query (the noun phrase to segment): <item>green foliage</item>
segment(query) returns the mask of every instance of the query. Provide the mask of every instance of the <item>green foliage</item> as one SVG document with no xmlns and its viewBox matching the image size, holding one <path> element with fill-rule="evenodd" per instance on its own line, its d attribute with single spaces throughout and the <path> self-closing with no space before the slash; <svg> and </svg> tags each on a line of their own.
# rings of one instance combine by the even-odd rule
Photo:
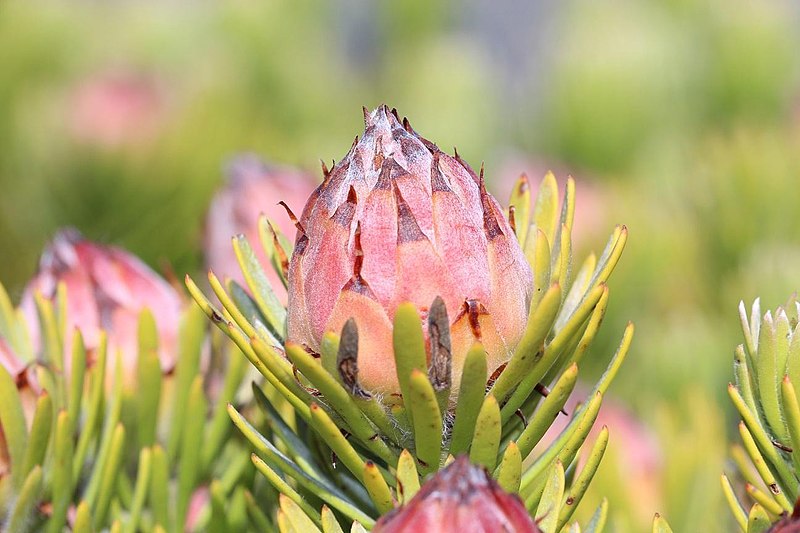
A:
<svg viewBox="0 0 800 533">
<path fill-rule="evenodd" d="M 445 466 L 455 454 L 468 453 L 472 461 L 484 466 L 509 490 L 517 492 L 545 532 L 555 532 L 567 525 L 598 467 L 608 441 L 608 429 L 603 429 L 588 446 L 587 463 L 576 473 L 577 457 L 589 434 L 609 384 L 628 352 L 634 328 L 630 324 L 605 374 L 572 414 L 568 426 L 537 455 L 532 453 L 566 403 L 575 384 L 580 359 L 597 331 L 608 302 L 607 280 L 620 256 L 628 234 L 624 227 L 615 230 L 599 260 L 589 259 L 573 277 L 570 233 L 574 209 L 574 185 L 570 179 L 560 209 L 555 179 L 550 174 L 543 183 L 533 210 L 515 209 L 515 227 L 527 229 L 520 241 L 529 254 L 541 297 L 533 298 L 527 329 L 505 369 L 487 383 L 486 353 L 477 342 L 467 356 L 458 395 L 450 405 L 448 388 L 437 390 L 430 379 L 423 330 L 418 311 L 408 303 L 397 308 L 394 320 L 394 354 L 401 394 L 380 400 L 362 391 L 355 376 L 345 374 L 334 360 L 357 357 L 357 337 L 346 325 L 341 336 L 328 332 L 318 359 L 297 344 L 281 343 L 285 313 L 276 312 L 273 293 L 245 240 L 236 239 L 237 254 L 256 306 L 236 302 L 229 284 L 227 292 L 211 273 L 211 286 L 223 307 L 217 308 L 187 276 L 189 291 L 212 322 L 230 336 L 265 379 L 264 385 L 254 385 L 254 393 L 266 423 L 261 429 L 233 406 L 228 409 L 234 423 L 256 451 L 252 462 L 281 495 L 276 526 L 284 532 L 300 526 L 338 532 L 333 518 L 371 528 L 379 516 L 409 500 L 427 476 Z M 587 530 L 601 531 L 606 518 L 606 506 L 602 504 Z M 543 397 L 540 386 L 554 384 Z M 277 249 L 265 247 L 269 257 Z"/>
<path fill-rule="evenodd" d="M 137 375 L 133 385 L 123 373 L 122 354 L 109 352 L 105 336 L 97 350 L 87 354 L 79 330 L 72 335 L 70 374 L 64 373 L 62 339 L 69 338 L 64 328 L 63 288 L 55 301 L 37 299 L 44 332 L 42 343 L 49 352 L 44 360 L 31 349 L 22 317 L 8 305 L 0 311 L 0 336 L 9 341 L 16 354 L 35 369 L 35 377 L 43 389 L 38 394 L 18 385 L 6 369 L 0 365 L 0 420 L 10 460 L 10 473 L 0 478 L 0 521 L 8 531 L 63 531 L 70 513 L 74 512 L 73 531 L 165 531 L 210 530 L 213 503 L 202 498 L 209 485 L 216 488 L 212 499 L 227 507 L 224 521 L 247 513 L 243 490 L 257 490 L 246 460 L 247 450 L 232 436 L 225 406 L 235 400 L 246 371 L 245 360 L 232 354 L 228 346 L 208 354 L 205 345 L 208 337 L 202 313 L 192 306 L 183 314 L 177 365 L 173 373 L 162 374 L 157 354 L 158 340 L 152 316 L 146 310 L 140 315 Z M 108 357 L 116 358 L 114 377 L 109 375 Z M 191 518 L 186 514 L 190 499 L 197 500 Z M 0 300 L 7 301 L 1 285 Z"/>
</svg>

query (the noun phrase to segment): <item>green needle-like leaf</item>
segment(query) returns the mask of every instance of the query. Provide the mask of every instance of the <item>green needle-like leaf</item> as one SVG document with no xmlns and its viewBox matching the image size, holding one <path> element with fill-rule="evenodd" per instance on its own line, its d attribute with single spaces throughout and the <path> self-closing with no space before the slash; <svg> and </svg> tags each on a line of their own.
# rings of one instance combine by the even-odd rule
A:
<svg viewBox="0 0 800 533">
<path fill-rule="evenodd" d="M 138 529 L 143 508 L 150 484 L 150 479 L 152 463 L 152 452 L 150 448 L 143 448 L 140 452 L 137 470 L 137 476 L 132 503 L 127 521 L 124 528 L 127 533 L 135 533 Z"/>
<path fill-rule="evenodd" d="M 350 472 L 359 480 L 363 474 L 365 462 L 358 453 L 342 434 L 339 428 L 321 406 L 313 402 L 310 407 L 312 426 L 316 432 L 317 432 Z"/>
<path fill-rule="evenodd" d="M 782 409 L 785 415 L 790 438 L 795 471 L 800 471 L 800 407 L 794 386 L 787 375 L 783 379 L 781 383 L 781 389 Z"/>
<path fill-rule="evenodd" d="M 395 313 L 393 332 L 393 345 L 396 370 L 401 392 L 406 403 L 408 397 L 411 393 L 410 384 L 410 376 L 414 370 L 427 372 L 427 359 L 425 347 L 425 340 L 418 311 L 414 303 L 401 303 Z M 411 417 L 413 421 L 413 411 Z"/>
<path fill-rule="evenodd" d="M 48 533 L 60 533 L 66 521 L 68 508 L 72 498 L 73 488 L 72 475 L 73 441 L 70 430 L 71 426 L 68 413 L 63 410 L 57 415 L 55 438 L 53 443 L 54 449 L 54 462 L 52 466 L 52 501 L 53 509 L 48 524 Z"/>
<path fill-rule="evenodd" d="M 293 488 L 272 468 L 263 460 L 253 453 L 250 458 L 258 471 L 261 472 L 280 494 L 284 495 L 297 504 L 315 524 L 322 525 L 320 514 L 306 502 L 304 498 Z"/>
<path fill-rule="evenodd" d="M 554 241 L 559 219 L 558 189 L 556 180 L 552 172 L 548 172 L 540 184 L 537 194 L 533 212 L 533 218 L 534 224 L 544 232 L 550 242 Z"/>
<path fill-rule="evenodd" d="M 534 366 L 544 350 L 544 342 L 554 323 L 561 301 L 561 290 L 560 285 L 554 284 L 547 291 L 537 307 L 532 309 L 523 335 L 506 367 L 497 379 L 490 391 L 502 401 Z"/>
<path fill-rule="evenodd" d="M 353 435 L 360 440 L 361 444 L 386 462 L 394 463 L 398 457 L 391 451 L 351 396 L 337 380 L 322 367 L 320 363 L 309 354 L 299 345 L 292 343 L 287 343 L 285 347 L 287 356 L 310 382 L 315 387 L 321 392 L 328 403 L 345 421 Z"/>
<path fill-rule="evenodd" d="M 758 357 L 756 361 L 757 366 L 758 390 L 761 408 L 772 432 L 780 441 L 788 442 L 788 435 L 781 414 L 779 396 L 779 381 L 783 376 L 784 367 L 780 367 L 778 362 L 779 352 L 776 327 L 770 313 L 766 313 L 762 324 L 759 340 Z"/>
<path fill-rule="evenodd" d="M 279 510 L 278 512 L 279 524 L 283 523 L 285 527 L 281 527 L 281 531 L 294 532 L 320 533 L 318 526 L 320 522 L 315 523 L 308 516 L 296 503 L 282 493 L 279 497 Z"/>
<path fill-rule="evenodd" d="M 86 364 L 86 353 L 82 336 L 79 330 L 75 329 L 72 339 L 72 353 L 71 364 L 70 387 L 68 401 L 68 411 L 71 422 L 72 431 L 74 432 L 78 424 L 84 390 L 84 383 Z"/>
<path fill-rule="evenodd" d="M 594 443 L 583 468 L 577 478 L 571 485 L 560 512 L 557 529 L 559 529 L 568 523 L 584 495 L 599 466 L 607 447 L 609 436 L 609 431 L 607 427 L 603 427 Z"/>
<path fill-rule="evenodd" d="M 86 455 L 89 449 L 91 442 L 95 440 L 98 429 L 99 430 L 104 400 L 105 379 L 107 355 L 107 335 L 101 331 L 98 346 L 95 355 L 95 363 L 89 371 L 90 382 L 88 402 L 85 419 L 78 441 L 73 460 L 73 479 L 77 482 L 80 477 Z"/>
<path fill-rule="evenodd" d="M 442 428 L 442 419 L 435 393 L 426 372 L 414 368 L 410 375 L 408 395 L 404 395 L 406 405 L 411 409 L 414 431 L 414 439 L 417 459 L 420 463 L 422 473 L 426 474 L 438 470 L 441 450 Z"/>
<path fill-rule="evenodd" d="M 524 250 L 525 256 L 532 269 L 533 279 L 533 293 L 531 296 L 530 310 L 534 310 L 539 304 L 545 293 L 547 288 L 551 286 L 551 273 L 550 269 L 551 259 L 551 254 L 550 245 L 545 234 L 541 229 L 531 226 L 528 233 L 528 241 Z"/>
<path fill-rule="evenodd" d="M 477 419 L 472 443 L 470 449 L 470 462 L 484 466 L 487 470 L 491 471 L 495 468 L 497 459 L 502 430 L 500 418 L 500 409 L 497 400 L 493 395 L 489 394 L 485 398 Z"/>
<path fill-rule="evenodd" d="M 750 457 L 752 462 L 765 484 L 774 495 L 777 501 L 788 511 L 792 511 L 792 506 L 787 498 L 781 490 L 769 467 L 766 463 L 751 433 L 744 422 L 739 422 L 739 428 L 740 434 L 745 449 Z"/>
<path fill-rule="evenodd" d="M 256 331 L 250 320 L 243 314 L 228 294 L 214 273 L 209 270 L 208 275 L 209 284 L 225 310 L 229 313 L 233 320 L 242 330 L 246 336 L 251 337 L 256 336 Z"/>
<path fill-rule="evenodd" d="M 522 457 L 519 449 L 515 442 L 511 441 L 507 446 L 496 475 L 498 484 L 507 492 L 512 493 L 519 493 L 522 465 Z"/>
<path fill-rule="evenodd" d="M 556 533 L 559 513 L 565 486 L 565 476 L 563 466 L 561 462 L 556 460 L 549 472 L 542 496 L 535 514 L 535 518 L 539 527 L 543 533 Z"/>
<path fill-rule="evenodd" d="M 152 448 L 151 465 L 152 473 L 150 477 L 149 508 L 152 510 L 154 523 L 170 530 L 174 529 L 170 517 L 170 504 L 169 489 L 170 485 L 169 474 L 169 467 L 166 453 L 160 445 L 156 445 Z"/>
<path fill-rule="evenodd" d="M 42 391 L 38 399 L 29 437 L 25 452 L 25 456 L 21 470 L 21 475 L 27 476 L 36 465 L 42 465 L 48 448 L 53 416 L 53 407 L 51 399 L 47 391 Z"/>
<path fill-rule="evenodd" d="M 183 417 L 184 428 L 183 432 L 184 436 L 178 461 L 177 523 L 182 527 L 185 523 L 186 515 L 192 491 L 198 478 L 203 473 L 199 472 L 201 448 L 197 443 L 203 440 L 205 418 L 207 413 L 207 401 L 204 393 L 202 376 L 198 374 L 191 385 L 187 406 L 187 410 Z"/>
<path fill-rule="evenodd" d="M 85 501 L 81 501 L 76 509 L 75 521 L 73 527 L 73 533 L 91 533 L 95 530 L 92 528 L 90 509 L 88 503 Z"/>
<path fill-rule="evenodd" d="M 250 245 L 244 236 L 240 235 L 233 238 L 234 249 L 246 281 L 263 316 L 267 319 L 272 330 L 279 333 L 285 330 L 286 309 L 280 302 L 270 285 L 262 268 Z"/>
<path fill-rule="evenodd" d="M 462 373 L 449 451 L 454 456 L 466 452 L 469 448 L 474 432 L 475 424 L 484 398 L 487 375 L 486 353 L 482 344 L 476 342 L 470 349 L 466 356 Z"/>
<path fill-rule="evenodd" d="M 121 423 L 116 425 L 111 441 L 107 460 L 104 466 L 96 504 L 93 511 L 94 526 L 98 528 L 102 527 L 105 522 L 114 492 L 113 487 L 116 485 L 117 477 L 122 460 L 123 453 L 125 445 L 125 431 L 124 427 Z"/>
<path fill-rule="evenodd" d="M 11 466 L 12 481 L 15 487 L 20 487 L 25 480 L 24 461 L 28 440 L 28 433 L 22 404 L 14 378 L 8 372 L 4 366 L 0 365 L 0 426 L 2 426 Z"/>
<path fill-rule="evenodd" d="M 513 206 L 517 240 L 522 248 L 524 248 L 529 227 L 531 220 L 531 195 L 530 184 L 527 176 L 523 173 L 515 184 L 511 194 L 509 206 Z"/>
<path fill-rule="evenodd" d="M 140 354 L 137 366 L 137 380 L 139 393 L 137 397 L 136 406 L 138 419 L 136 429 L 140 448 L 151 446 L 155 442 L 158 414 L 162 384 L 162 372 L 158 352 L 151 350 Z"/>
<path fill-rule="evenodd" d="M 752 500 L 759 504 L 770 514 L 775 517 L 781 516 L 783 514 L 787 511 L 780 506 L 777 502 L 764 492 L 752 485 L 746 483 L 745 490 Z"/>
<path fill-rule="evenodd" d="M 564 406 L 576 384 L 578 372 L 578 367 L 574 364 L 565 371 L 529 421 L 527 425 L 517 439 L 517 445 L 523 458 L 527 457 L 549 428 Z"/>
<path fill-rule="evenodd" d="M 602 533 L 605 527 L 608 509 L 608 500 L 604 497 L 587 525 L 586 529 L 586 533 Z"/>
<path fill-rule="evenodd" d="M 16 500 L 9 516 L 7 516 L 6 531 L 10 532 L 25 531 L 29 529 L 27 525 L 29 519 L 37 505 L 42 491 L 42 485 L 43 475 L 41 466 L 36 465 L 27 475 L 22 484 L 21 488 L 16 496 Z"/>
<path fill-rule="evenodd" d="M 179 350 L 174 379 L 173 402 L 171 408 L 172 420 L 181 420 L 187 412 L 187 406 L 193 381 L 198 373 L 203 343 L 206 335 L 205 323 L 202 312 L 193 307 L 188 307 L 181 317 L 179 333 Z M 175 459 L 180 449 L 183 435 L 184 424 L 178 423 L 172 423 L 169 431 L 166 448 L 167 456 L 170 462 Z"/>
<path fill-rule="evenodd" d="M 396 474 L 397 478 L 397 490 L 399 503 L 404 504 L 411 500 L 418 491 L 420 487 L 420 483 L 419 476 L 413 456 L 407 450 L 403 450 L 400 455 L 397 466 Z"/>
<path fill-rule="evenodd" d="M 391 492 L 378 467 L 372 461 L 367 461 L 364 466 L 363 473 L 363 483 L 376 507 L 381 514 L 389 512 L 394 506 Z"/>
<path fill-rule="evenodd" d="M 727 476 L 723 474 L 721 477 L 721 483 L 723 492 L 736 521 L 742 532 L 747 532 L 747 514 L 736 496 L 732 486 Z"/>
<path fill-rule="evenodd" d="M 227 403 L 232 402 L 244 378 L 247 368 L 247 360 L 234 348 L 232 348 L 228 358 L 228 364 L 224 376 L 223 386 L 217 398 L 213 414 L 209 423 L 206 439 L 201 455 L 201 461 L 204 469 L 208 469 L 218 454 L 230 432 L 231 427 L 227 411 Z"/>
</svg>

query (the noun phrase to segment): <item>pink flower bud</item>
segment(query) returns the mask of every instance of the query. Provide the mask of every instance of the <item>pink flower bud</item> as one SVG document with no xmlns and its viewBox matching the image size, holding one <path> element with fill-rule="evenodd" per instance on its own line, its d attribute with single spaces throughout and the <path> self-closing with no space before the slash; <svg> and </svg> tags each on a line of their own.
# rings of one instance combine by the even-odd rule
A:
<svg viewBox="0 0 800 533">
<path fill-rule="evenodd" d="M 21 307 L 29 324 L 35 349 L 41 344 L 34 294 L 39 292 L 46 298 L 54 298 L 60 281 L 66 285 L 66 301 L 65 369 L 69 373 L 72 333 L 76 329 L 80 330 L 90 357 L 99 344 L 101 329 L 108 333 L 108 359 L 109 375 L 113 376 L 113 366 L 117 350 L 121 351 L 126 381 L 135 375 L 138 346 L 138 325 L 140 313 L 146 308 L 153 314 L 159 335 L 159 353 L 162 369 L 169 370 L 174 366 L 177 355 L 177 338 L 182 303 L 178 292 L 139 259 L 119 248 L 100 245 L 84 239 L 76 230 L 68 229 L 59 232 L 42 254 L 38 273 L 29 283 L 22 298 Z"/>
<path fill-rule="evenodd" d="M 231 243 L 231 236 L 241 234 L 245 236 L 263 265 L 272 287 L 282 301 L 286 303 L 286 294 L 275 270 L 270 266 L 261 246 L 258 230 L 258 218 L 263 213 L 277 225 L 277 229 L 288 236 L 293 236 L 296 230 L 293 223 L 279 202 L 283 201 L 291 209 L 300 209 L 317 185 L 312 177 L 291 168 L 270 166 L 253 155 L 243 155 L 234 159 L 229 165 L 227 171 L 228 183 L 214 197 L 207 217 L 204 247 L 208 266 L 221 279 L 230 278 L 247 288 Z"/>
<path fill-rule="evenodd" d="M 375 533 L 413 532 L 433 531 L 444 533 L 492 533 L 497 532 L 520 533 L 536 533 L 540 532 L 518 496 L 505 493 L 484 469 L 471 464 L 466 456 L 462 456 L 428 480 L 410 502 L 382 517 L 373 529 Z"/>
<path fill-rule="evenodd" d="M 288 339 L 317 351 L 325 331 L 339 332 L 350 316 L 354 318 L 359 330 L 359 377 L 365 388 L 385 392 L 398 391 L 392 347 L 392 322 L 397 305 L 411 301 L 420 311 L 424 323 L 434 298 L 441 297 L 446 307 L 451 329 L 453 386 L 457 387 L 466 353 L 477 338 L 485 345 L 490 372 L 508 360 L 525 327 L 532 285 L 531 271 L 498 202 L 487 192 L 483 182 L 458 156 L 451 157 L 413 131 L 406 119 L 402 125 L 395 114 L 384 106 L 365 116 L 366 129 L 363 136 L 328 174 L 303 209 L 289 272 Z"/>
</svg>

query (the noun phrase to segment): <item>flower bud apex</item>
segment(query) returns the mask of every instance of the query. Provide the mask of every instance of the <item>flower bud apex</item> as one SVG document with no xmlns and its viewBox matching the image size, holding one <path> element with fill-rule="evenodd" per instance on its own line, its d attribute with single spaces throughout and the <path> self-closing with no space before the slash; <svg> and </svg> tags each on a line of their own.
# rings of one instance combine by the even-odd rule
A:
<svg viewBox="0 0 800 533">
<path fill-rule="evenodd" d="M 410 502 L 382 517 L 373 529 L 374 533 L 390 533 L 410 531 L 434 531 L 442 533 L 492 533 L 497 532 L 520 533 L 536 533 L 540 531 L 527 511 L 518 496 L 505 493 L 491 476 L 482 468 L 471 464 L 466 456 L 462 456 L 428 480 Z"/>
<path fill-rule="evenodd" d="M 431 303 L 440 297 L 448 316 L 453 388 L 457 388 L 465 355 L 476 339 L 485 345 L 490 373 L 508 360 L 525 327 L 532 288 L 531 271 L 498 202 L 486 191 L 483 181 L 460 158 L 447 155 L 417 133 L 384 105 L 365 116 L 366 128 L 363 136 L 329 173 L 307 203 L 301 217 L 289 271 L 288 339 L 318 352 L 325 331 L 339 332 L 350 317 L 356 321 L 359 333 L 359 379 L 366 389 L 389 393 L 399 390 L 392 349 L 392 323 L 397 306 L 408 301 L 415 305 L 427 330 Z"/>
</svg>

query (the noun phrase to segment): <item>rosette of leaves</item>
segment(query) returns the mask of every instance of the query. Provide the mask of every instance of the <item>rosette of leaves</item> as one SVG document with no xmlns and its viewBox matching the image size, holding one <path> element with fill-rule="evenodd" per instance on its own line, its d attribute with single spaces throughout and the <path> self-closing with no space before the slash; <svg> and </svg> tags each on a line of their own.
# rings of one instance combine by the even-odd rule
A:
<svg viewBox="0 0 800 533">
<path fill-rule="evenodd" d="M 402 305 L 395 311 L 392 348 L 402 393 L 383 396 L 368 393 L 359 386 L 356 373 L 359 333 L 351 321 L 339 332 L 326 332 L 318 357 L 297 344 L 285 343 L 287 309 L 280 305 L 249 242 L 239 235 L 232 242 L 248 285 L 246 289 L 229 280 L 224 284 L 209 272 L 209 282 L 222 307 L 215 306 L 188 276 L 187 288 L 210 319 L 233 340 L 265 379 L 252 387 L 264 421 L 246 418 L 234 405 L 228 406 L 231 419 L 253 446 L 252 463 L 281 494 L 275 520 L 280 531 L 341 531 L 344 526 L 356 531 L 372 528 L 378 517 L 409 501 L 427 477 L 462 453 L 491 472 L 504 490 L 518 494 L 543 531 L 581 531 L 571 518 L 603 456 L 610 433 L 604 427 L 592 442 L 585 444 L 606 391 L 628 351 L 634 328 L 629 325 L 606 371 L 582 403 L 569 416 L 569 423 L 539 454 L 532 453 L 566 403 L 576 383 L 579 366 L 600 326 L 609 301 L 606 283 L 624 248 L 628 230 L 616 227 L 600 257 L 590 255 L 576 268 L 573 263 L 571 234 L 574 209 L 574 182 L 569 179 L 561 203 L 556 181 L 550 173 L 541 183 L 534 203 L 527 178 L 521 177 L 513 192 L 508 214 L 533 273 L 535 288 L 526 329 L 510 360 L 487 381 L 486 352 L 476 343 L 465 360 L 456 400 L 448 402 L 450 384 L 437 381 L 436 361 L 429 363 L 420 315 L 413 306 Z M 260 243 L 285 284 L 292 245 L 263 216 L 259 224 Z M 602 504 L 585 531 L 601 531 L 605 522 L 606 503 Z M 584 445 L 588 451 L 582 467 L 578 468 L 577 454 Z M 442 332 L 446 322 L 428 324 Z M 437 320 L 433 304 L 428 321 Z"/>
<path fill-rule="evenodd" d="M 80 331 L 66 332 L 66 288 L 62 282 L 54 301 L 37 295 L 36 302 L 41 329 L 42 352 L 35 353 L 22 312 L 13 307 L 6 291 L 0 284 L 0 339 L 19 357 L 40 388 L 31 417 L 24 407 L 17 378 L 0 365 L 0 422 L 9 469 L 0 479 L 0 530 L 11 532 L 37 531 L 60 532 L 67 527 L 78 533 L 105 530 L 124 532 L 145 531 L 161 532 L 184 531 L 190 523 L 193 530 L 235 529 L 264 520 L 248 487 L 254 473 L 241 442 L 232 438 L 225 405 L 233 400 L 248 368 L 241 357 L 230 357 L 220 372 L 201 372 L 201 355 L 211 343 L 212 360 L 220 359 L 232 346 L 219 334 L 210 343 L 205 318 L 194 306 L 188 307 L 181 318 L 177 363 L 171 373 L 163 374 L 158 357 L 158 336 L 154 318 L 145 309 L 138 319 L 138 357 L 135 377 L 124 376 L 120 350 L 113 354 L 103 334 L 98 347 L 87 354 Z M 69 366 L 65 365 L 64 339 L 72 343 Z M 109 376 L 110 358 L 116 358 L 114 376 Z M 123 386 L 123 382 L 136 383 L 132 391 Z M 213 395 L 208 391 L 215 379 Z"/>
<path fill-rule="evenodd" d="M 800 492 L 800 408 L 796 386 L 800 381 L 800 331 L 798 327 L 800 304 L 794 296 L 782 307 L 762 313 L 759 300 L 755 300 L 748 315 L 744 302 L 740 303 L 739 311 L 745 343 L 736 347 L 734 358 L 735 383 L 728 386 L 729 395 L 741 418 L 738 427 L 742 442 L 732 447 L 732 459 L 744 481 L 744 494 L 738 496 L 727 475 L 722 476 L 722 487 L 735 519 L 741 530 L 749 533 L 764 531 L 783 517 L 782 522 L 789 522 Z"/>
</svg>

